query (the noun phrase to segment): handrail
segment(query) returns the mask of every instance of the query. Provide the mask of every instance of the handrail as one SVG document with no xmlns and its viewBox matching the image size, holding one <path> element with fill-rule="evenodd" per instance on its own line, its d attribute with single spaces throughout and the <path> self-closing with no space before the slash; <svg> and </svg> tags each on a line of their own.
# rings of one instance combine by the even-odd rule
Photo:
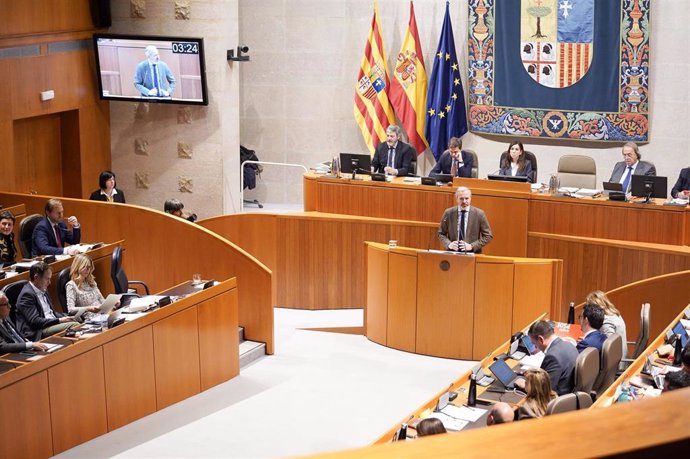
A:
<svg viewBox="0 0 690 459">
<path fill-rule="evenodd" d="M 240 212 L 243 212 L 244 208 L 244 168 L 246 164 L 254 164 L 271 165 L 291 167 L 298 167 L 302 168 L 305 172 L 309 172 L 306 166 L 300 164 L 290 163 L 284 163 L 264 161 L 247 160 L 241 163 L 240 172 L 241 187 L 240 196 Z"/>
</svg>

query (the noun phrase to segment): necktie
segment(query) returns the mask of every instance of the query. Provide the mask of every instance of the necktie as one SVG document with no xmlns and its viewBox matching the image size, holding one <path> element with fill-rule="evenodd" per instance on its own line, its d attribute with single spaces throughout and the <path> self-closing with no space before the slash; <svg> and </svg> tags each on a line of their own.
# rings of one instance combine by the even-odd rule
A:
<svg viewBox="0 0 690 459">
<path fill-rule="evenodd" d="M 460 217 L 458 227 L 458 240 L 462 242 L 465 238 L 465 226 L 466 210 L 462 210 L 460 213 Z"/>
<path fill-rule="evenodd" d="M 450 173 L 453 177 L 457 176 L 458 170 L 458 162 L 454 157 L 452 160 L 452 164 Z"/>
<path fill-rule="evenodd" d="M 6 332 L 10 338 L 12 338 L 13 342 L 17 343 L 21 343 L 25 342 L 25 338 L 24 340 L 14 329 L 10 323 L 5 320 L 1 320 L 0 323 L 6 331 Z"/>
<path fill-rule="evenodd" d="M 389 148 L 388 155 L 387 167 L 393 167 L 393 158 L 394 150 L 393 148 Z"/>
<path fill-rule="evenodd" d="M 62 248 L 63 246 L 60 235 L 60 229 L 58 225 L 56 224 L 52 226 L 54 229 L 57 246 L 57 247 Z"/>
<path fill-rule="evenodd" d="M 622 185 L 623 189 L 624 190 L 622 191 L 627 193 L 629 185 L 631 180 L 632 172 L 632 166 L 628 166 L 627 169 L 627 175 Z"/>
<path fill-rule="evenodd" d="M 157 95 L 160 95 L 159 79 L 158 76 L 157 64 L 152 64 L 153 70 L 153 77 L 154 87 L 155 87 L 157 91 Z"/>
</svg>

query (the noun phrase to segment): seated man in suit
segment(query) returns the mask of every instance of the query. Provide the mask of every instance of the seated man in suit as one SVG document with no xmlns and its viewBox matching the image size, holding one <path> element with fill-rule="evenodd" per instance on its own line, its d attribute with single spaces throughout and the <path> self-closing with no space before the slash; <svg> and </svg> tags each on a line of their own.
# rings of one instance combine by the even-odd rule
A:
<svg viewBox="0 0 690 459">
<path fill-rule="evenodd" d="M 674 198 L 689 199 L 690 197 L 690 167 L 681 170 L 679 177 L 671 192 L 671 196 Z"/>
<path fill-rule="evenodd" d="M 411 163 L 414 157 L 415 153 L 414 149 L 408 144 L 404 143 L 401 139 L 401 130 L 399 126 L 395 125 L 390 125 L 386 130 L 387 138 L 386 142 L 380 143 L 376 148 L 374 156 L 371 163 L 373 172 L 378 173 L 383 173 L 394 176 L 407 176 L 411 171 Z"/>
<path fill-rule="evenodd" d="M 624 161 L 616 163 L 611 176 L 608 182 L 617 182 L 622 184 L 624 193 L 629 193 L 632 175 L 656 176 L 656 171 L 655 167 L 651 162 L 641 161 L 641 154 L 636 144 L 631 142 L 624 144 L 622 152 Z"/>
<path fill-rule="evenodd" d="M 512 407 L 508 403 L 504 402 L 498 402 L 493 404 L 489 411 L 487 418 L 487 424 L 488 426 L 500 424 L 514 422 L 515 413 Z"/>
<path fill-rule="evenodd" d="M 585 333 L 583 337 L 577 344 L 576 349 L 580 352 L 589 347 L 597 348 L 600 353 L 604 342 L 608 337 L 599 330 L 604 322 L 605 314 L 602 308 L 596 304 L 586 303 L 580 316 L 580 324 L 583 332 Z"/>
<path fill-rule="evenodd" d="M 43 262 L 38 262 L 31 266 L 29 273 L 30 280 L 21 291 L 17 299 L 16 310 L 17 330 L 28 340 L 37 340 L 60 332 L 76 324 L 74 318 L 55 311 L 48 293 L 47 289 L 51 282 L 52 270 L 49 265 Z"/>
<path fill-rule="evenodd" d="M 446 250 L 481 253 L 483 247 L 491 241 L 493 237 L 489 223 L 484 212 L 476 207 L 471 207 L 471 190 L 466 187 L 459 187 L 455 194 L 457 205 L 445 210 L 438 231 L 438 238 Z"/>
<path fill-rule="evenodd" d="M 441 156 L 436 164 L 429 174 L 432 177 L 439 174 L 450 174 L 456 176 L 469 178 L 472 176 L 473 158 L 471 154 L 461 150 L 462 146 L 462 139 L 455 137 L 449 139 L 448 149 Z"/>
<path fill-rule="evenodd" d="M 573 392 L 574 386 L 574 373 L 578 352 L 574 346 L 555 335 L 552 322 L 541 320 L 533 323 L 529 328 L 528 335 L 533 344 L 546 355 L 545 356 L 541 366 L 549 375 L 551 382 L 552 388 L 558 395 L 562 395 Z M 518 379 L 515 386 L 524 390 L 524 380 Z"/>
<path fill-rule="evenodd" d="M 26 340 L 18 331 L 10 319 L 10 304 L 8 298 L 4 293 L 0 292 L 0 354 L 20 352 L 27 350 L 46 351 L 47 347 L 40 343 L 36 343 Z"/>
<path fill-rule="evenodd" d="M 45 206 L 45 218 L 38 223 L 34 229 L 32 240 L 32 256 L 47 255 L 59 255 L 66 254 L 73 255 L 79 252 L 75 248 L 65 247 L 64 243 L 77 244 L 80 242 L 80 224 L 75 216 L 70 216 L 66 221 L 63 221 L 63 205 L 61 201 L 56 199 L 49 199 Z"/>
</svg>

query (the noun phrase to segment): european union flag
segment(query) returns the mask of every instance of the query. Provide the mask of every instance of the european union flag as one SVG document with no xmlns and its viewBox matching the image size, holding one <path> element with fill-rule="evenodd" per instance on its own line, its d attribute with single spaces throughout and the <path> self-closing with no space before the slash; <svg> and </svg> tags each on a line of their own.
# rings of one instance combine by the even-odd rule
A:
<svg viewBox="0 0 690 459">
<path fill-rule="evenodd" d="M 448 141 L 451 137 L 460 137 L 467 132 L 467 123 L 463 89 L 460 76 L 460 70 L 455 49 L 453 33 L 449 11 L 449 2 L 447 2 L 443 25 L 430 80 L 427 98 L 427 114 L 425 134 L 433 154 L 437 161 L 443 152 L 447 149 Z"/>
</svg>

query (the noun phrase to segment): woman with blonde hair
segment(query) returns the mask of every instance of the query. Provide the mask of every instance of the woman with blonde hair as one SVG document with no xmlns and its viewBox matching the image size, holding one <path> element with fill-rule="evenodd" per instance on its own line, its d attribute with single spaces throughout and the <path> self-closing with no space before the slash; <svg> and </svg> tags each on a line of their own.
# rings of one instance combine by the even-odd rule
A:
<svg viewBox="0 0 690 459">
<path fill-rule="evenodd" d="M 519 409 L 519 419 L 538 418 L 543 417 L 546 413 L 546 409 L 550 401 L 556 398 L 557 394 L 551 389 L 551 382 L 548 373 L 544 370 L 540 368 L 530 369 L 525 372 L 525 390 L 527 395 L 523 404 Z"/>
<path fill-rule="evenodd" d="M 627 335 L 625 322 L 620 312 L 612 303 L 604 292 L 599 290 L 595 290 L 586 296 L 586 303 L 591 303 L 600 306 L 604 311 L 605 316 L 603 325 L 600 330 L 607 338 L 614 334 L 620 335 L 622 339 L 623 351 L 623 358 L 626 358 L 627 354 Z"/>
<path fill-rule="evenodd" d="M 66 285 L 66 293 L 68 312 L 69 315 L 76 315 L 80 314 L 83 319 L 87 320 L 90 315 L 99 311 L 100 306 L 105 300 L 97 285 L 93 275 L 94 267 L 92 259 L 88 256 L 84 254 L 77 254 L 74 258 L 70 270 L 70 280 Z"/>
</svg>

